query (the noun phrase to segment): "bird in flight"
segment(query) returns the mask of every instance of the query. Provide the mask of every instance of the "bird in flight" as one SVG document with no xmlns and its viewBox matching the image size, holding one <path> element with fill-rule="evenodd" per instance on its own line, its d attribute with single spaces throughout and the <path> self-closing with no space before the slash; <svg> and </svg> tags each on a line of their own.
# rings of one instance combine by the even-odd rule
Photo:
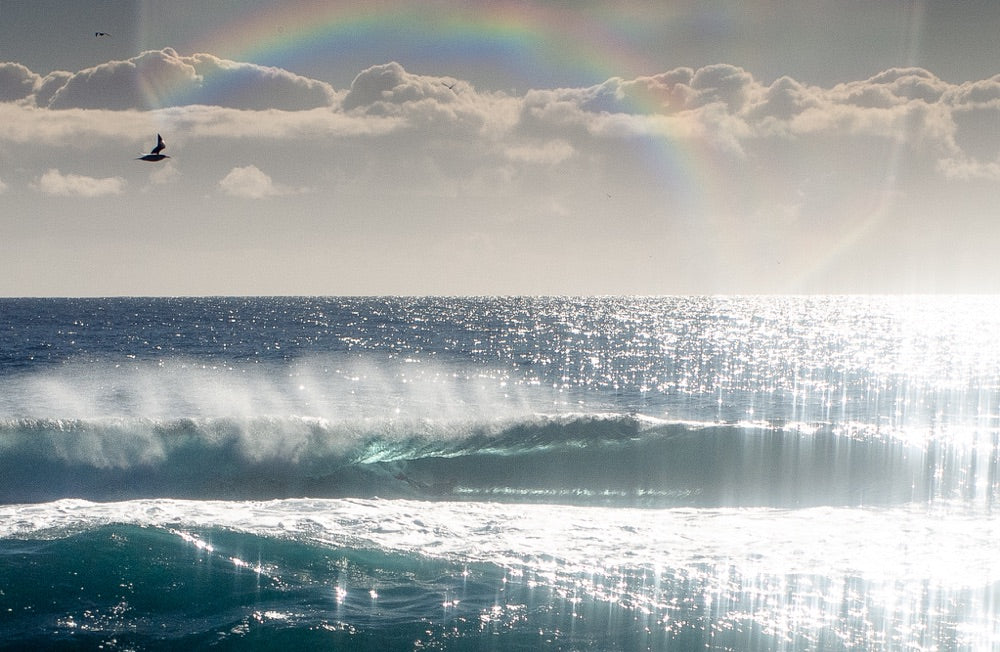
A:
<svg viewBox="0 0 1000 652">
<path fill-rule="evenodd" d="M 112 35 L 109 33 L 103 32 L 97 31 L 99 32 L 95 32 L 95 37 L 101 38 L 102 37 L 109 37 Z"/>
<path fill-rule="evenodd" d="M 165 144 L 160 134 L 157 134 L 157 144 L 150 152 L 150 153 L 140 157 L 136 160 L 140 160 L 154 162 L 160 161 L 166 158 L 171 158 L 167 155 L 159 153 L 165 148 Z"/>
<path fill-rule="evenodd" d="M 454 90 L 455 85 L 456 87 L 457 82 L 455 82 L 451 84 L 450 85 L 442 81 L 441 84 L 445 86 L 450 90 Z"/>
</svg>

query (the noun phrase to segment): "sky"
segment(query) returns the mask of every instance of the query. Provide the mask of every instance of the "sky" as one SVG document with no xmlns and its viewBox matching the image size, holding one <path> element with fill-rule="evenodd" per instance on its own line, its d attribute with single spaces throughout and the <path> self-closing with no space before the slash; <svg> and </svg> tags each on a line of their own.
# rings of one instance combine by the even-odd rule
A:
<svg viewBox="0 0 1000 652">
<path fill-rule="evenodd" d="M 1000 2 L 821 0 L 676 1 L 450 0 L 423 1 L 237 0 L 0 0 L 0 296 L 389 295 L 586 295 L 892 293 L 997 293 L 1000 285 Z M 170 157 L 157 163 L 136 160 L 153 147 L 160 133 Z"/>
</svg>

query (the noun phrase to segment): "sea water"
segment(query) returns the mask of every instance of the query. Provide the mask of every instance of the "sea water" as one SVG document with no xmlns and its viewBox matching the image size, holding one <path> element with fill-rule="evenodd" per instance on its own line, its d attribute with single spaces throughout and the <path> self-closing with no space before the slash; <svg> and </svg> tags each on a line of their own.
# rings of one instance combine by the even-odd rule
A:
<svg viewBox="0 0 1000 652">
<path fill-rule="evenodd" d="M 979 650 L 1000 648 L 1000 521 L 993 509 L 1000 492 L 1000 297 L 847 297 L 0 299 L 0 648 L 138 650 L 177 649 L 538 650 Z"/>
</svg>

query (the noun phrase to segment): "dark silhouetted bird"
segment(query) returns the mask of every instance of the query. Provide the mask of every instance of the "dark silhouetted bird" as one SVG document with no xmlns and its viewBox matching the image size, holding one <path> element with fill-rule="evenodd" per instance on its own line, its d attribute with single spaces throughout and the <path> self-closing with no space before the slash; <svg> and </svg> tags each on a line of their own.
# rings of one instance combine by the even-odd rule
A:
<svg viewBox="0 0 1000 652">
<path fill-rule="evenodd" d="M 157 133 L 157 145 L 152 149 L 150 153 L 140 157 L 136 160 L 140 160 L 154 162 L 160 161 L 166 158 L 171 158 L 167 155 L 159 153 L 165 148 L 165 144 L 161 136 Z"/>
<path fill-rule="evenodd" d="M 99 32 L 95 32 L 95 37 L 109 37 L 112 35 L 109 33 L 103 32 L 97 31 Z"/>
</svg>

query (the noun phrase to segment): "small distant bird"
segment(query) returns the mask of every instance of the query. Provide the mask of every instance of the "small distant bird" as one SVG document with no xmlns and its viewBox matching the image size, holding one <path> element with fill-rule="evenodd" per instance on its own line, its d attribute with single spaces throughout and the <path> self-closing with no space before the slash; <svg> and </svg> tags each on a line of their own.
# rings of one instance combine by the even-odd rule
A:
<svg viewBox="0 0 1000 652">
<path fill-rule="evenodd" d="M 160 134 L 157 134 L 157 145 L 152 149 L 150 153 L 140 157 L 136 160 L 140 160 L 154 162 L 160 161 L 166 158 L 171 158 L 167 155 L 159 153 L 165 148 L 165 144 Z"/>
<path fill-rule="evenodd" d="M 97 31 L 99 32 L 95 32 L 95 37 L 101 38 L 102 37 L 110 37 L 111 35 L 110 33 Z"/>
<path fill-rule="evenodd" d="M 457 82 L 455 82 L 451 84 L 450 85 L 442 81 L 441 84 L 445 86 L 450 90 L 454 90 L 455 85 L 456 87 Z"/>
</svg>

